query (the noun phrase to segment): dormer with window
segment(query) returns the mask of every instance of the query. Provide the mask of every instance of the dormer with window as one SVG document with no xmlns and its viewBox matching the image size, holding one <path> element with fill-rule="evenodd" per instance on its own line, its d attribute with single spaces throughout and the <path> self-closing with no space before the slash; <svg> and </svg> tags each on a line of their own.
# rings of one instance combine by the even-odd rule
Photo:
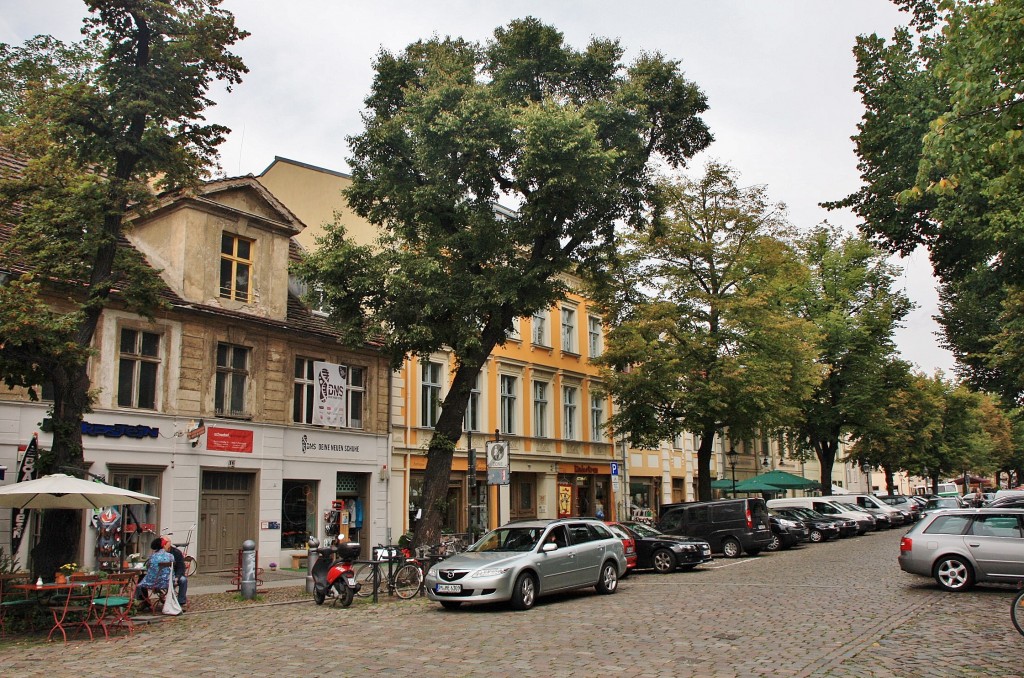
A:
<svg viewBox="0 0 1024 678">
<path fill-rule="evenodd" d="M 276 320 L 285 320 L 288 307 L 288 270 L 291 238 L 305 228 L 304 224 L 252 176 L 210 182 L 199 187 L 195 193 L 168 193 L 155 208 L 136 221 L 128 237 L 161 273 L 171 290 L 188 302 Z"/>
</svg>

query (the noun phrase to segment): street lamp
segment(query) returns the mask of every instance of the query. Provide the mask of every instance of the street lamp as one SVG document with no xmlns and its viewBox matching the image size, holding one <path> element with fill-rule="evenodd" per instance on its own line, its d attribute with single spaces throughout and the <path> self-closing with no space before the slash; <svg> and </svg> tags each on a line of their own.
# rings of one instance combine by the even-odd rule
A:
<svg viewBox="0 0 1024 678">
<path fill-rule="evenodd" d="M 872 467 L 869 463 L 865 462 L 860 466 L 866 477 L 866 494 L 871 494 L 871 475 Z"/>
<path fill-rule="evenodd" d="M 736 479 L 735 470 L 739 455 L 734 448 L 730 448 L 730 451 L 725 455 L 728 457 L 728 461 L 731 468 L 732 476 L 732 495 L 735 496 Z"/>
<path fill-rule="evenodd" d="M 771 463 L 770 461 L 770 457 L 767 455 L 765 455 L 762 460 L 761 464 L 763 469 L 769 469 Z"/>
</svg>

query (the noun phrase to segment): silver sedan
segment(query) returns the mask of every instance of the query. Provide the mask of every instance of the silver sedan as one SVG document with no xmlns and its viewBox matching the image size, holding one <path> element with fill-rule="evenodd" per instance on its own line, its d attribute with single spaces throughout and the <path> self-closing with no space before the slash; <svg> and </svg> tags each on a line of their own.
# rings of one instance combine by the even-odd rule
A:
<svg viewBox="0 0 1024 678">
<path fill-rule="evenodd" d="M 577 518 L 511 523 L 486 534 L 466 551 L 450 557 L 430 567 L 425 579 L 425 588 L 429 599 L 439 602 L 447 609 L 455 609 L 463 603 L 510 601 L 514 609 L 525 610 L 534 606 L 537 596 L 594 585 L 599 593 L 610 594 L 617 590 L 618 578 L 627 570 L 622 542 L 599 520 Z"/>
</svg>

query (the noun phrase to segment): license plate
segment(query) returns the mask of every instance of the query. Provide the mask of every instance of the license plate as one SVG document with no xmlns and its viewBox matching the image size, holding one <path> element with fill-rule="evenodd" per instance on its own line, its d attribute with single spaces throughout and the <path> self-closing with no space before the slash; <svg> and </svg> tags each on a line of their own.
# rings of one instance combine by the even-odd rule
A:
<svg viewBox="0 0 1024 678">
<path fill-rule="evenodd" d="M 437 584 L 435 588 L 435 593 L 459 593 L 463 590 L 460 584 Z"/>
</svg>

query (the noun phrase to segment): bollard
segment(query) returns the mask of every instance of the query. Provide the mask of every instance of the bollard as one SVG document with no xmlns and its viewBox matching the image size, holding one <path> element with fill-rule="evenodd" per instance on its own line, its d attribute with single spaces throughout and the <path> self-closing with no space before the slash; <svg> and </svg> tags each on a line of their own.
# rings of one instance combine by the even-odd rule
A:
<svg viewBox="0 0 1024 678">
<path fill-rule="evenodd" d="M 315 537 L 311 536 L 308 541 L 307 556 L 306 593 L 311 594 L 314 592 L 314 580 L 312 574 L 314 564 L 319 555 L 317 549 L 319 546 L 319 540 Z"/>
<path fill-rule="evenodd" d="M 256 582 L 255 578 L 256 562 L 256 543 L 252 540 L 245 540 L 242 545 L 242 553 L 240 589 L 242 598 L 246 600 L 251 600 L 255 598 L 256 594 Z"/>
</svg>

